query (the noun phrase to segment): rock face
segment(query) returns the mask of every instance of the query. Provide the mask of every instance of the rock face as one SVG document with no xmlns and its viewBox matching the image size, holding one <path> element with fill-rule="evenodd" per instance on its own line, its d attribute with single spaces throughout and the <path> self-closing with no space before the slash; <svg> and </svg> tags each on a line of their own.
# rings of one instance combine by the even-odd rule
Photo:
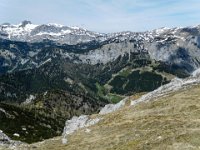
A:
<svg viewBox="0 0 200 150">
<path fill-rule="evenodd" d="M 67 136 L 74 133 L 76 131 L 83 128 L 89 127 L 98 123 L 103 118 L 102 116 L 98 117 L 100 116 L 93 118 L 89 118 L 91 117 L 86 115 L 82 115 L 78 117 L 74 116 L 72 119 L 68 120 L 65 122 L 65 126 L 62 135 L 62 142 L 63 144 L 67 144 Z M 118 110 L 124 106 L 128 99 L 127 97 L 116 104 L 110 104 L 106 105 L 100 110 L 99 114 L 102 115 L 108 114 L 114 112 Z M 86 129 L 85 132 L 88 133 L 92 130 Z"/>
<path fill-rule="evenodd" d="M 63 133 L 63 138 L 62 140 L 63 144 L 67 144 L 67 135 L 71 134 L 77 130 L 85 127 L 88 127 L 95 124 L 99 122 L 100 120 L 99 118 L 91 119 L 87 116 L 85 115 L 83 115 L 79 117 L 74 116 L 71 120 L 68 120 L 66 121 Z"/>
<path fill-rule="evenodd" d="M 42 65 L 57 55 L 65 59 L 68 59 L 75 63 L 82 63 L 95 65 L 96 64 L 106 64 L 114 61 L 121 56 L 129 55 L 128 60 L 130 60 L 132 54 L 137 53 L 142 53 L 147 52 L 151 59 L 165 63 L 173 67 L 185 68 L 189 73 L 198 68 L 200 60 L 199 61 L 200 51 L 199 49 L 200 45 L 200 26 L 181 28 L 171 28 L 173 29 L 163 28 L 146 32 L 123 32 L 108 34 L 104 34 L 88 31 L 88 30 L 76 27 L 69 27 L 56 24 L 51 24 L 35 25 L 28 21 L 25 21 L 18 25 L 4 24 L 0 26 L 0 32 L 1 44 L 0 61 L 1 68 L 0 72 L 2 72 L 3 68 L 8 71 L 37 67 Z M 54 49 L 53 53 L 49 51 L 44 52 L 46 48 Z"/>
<path fill-rule="evenodd" d="M 119 109 L 124 106 L 126 102 L 128 99 L 129 98 L 126 98 L 122 100 L 116 104 L 110 104 L 106 105 L 100 110 L 99 114 L 103 115 L 106 114 L 113 112 Z"/>
</svg>

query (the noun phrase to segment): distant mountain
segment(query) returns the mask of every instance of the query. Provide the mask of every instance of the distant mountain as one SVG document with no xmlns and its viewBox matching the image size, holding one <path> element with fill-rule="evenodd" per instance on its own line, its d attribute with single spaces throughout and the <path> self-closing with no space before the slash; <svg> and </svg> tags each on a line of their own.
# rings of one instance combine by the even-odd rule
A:
<svg viewBox="0 0 200 150">
<path fill-rule="evenodd" d="M 65 59 L 69 59 L 76 63 L 82 63 L 95 65 L 96 64 L 106 64 L 114 61 L 121 56 L 128 54 L 130 60 L 130 55 L 133 53 L 147 52 L 151 59 L 173 65 L 184 67 L 187 72 L 190 72 L 197 68 L 198 68 L 200 60 L 199 56 L 200 38 L 199 36 L 200 26 L 181 28 L 172 28 L 174 29 L 163 28 L 151 31 L 138 33 L 132 32 L 124 32 L 108 34 L 101 34 L 77 27 L 69 27 L 56 24 L 51 24 L 35 25 L 28 21 L 24 21 L 18 25 L 4 24 L 0 26 L 0 36 L 1 40 L 0 43 L 1 47 L 0 58 L 0 64 L 1 66 L 0 73 L 15 70 L 37 67 L 51 60 L 52 56 L 57 57 L 56 54 Z M 53 49 L 53 51 L 50 50 L 45 52 L 44 49 Z"/>
<path fill-rule="evenodd" d="M 1 25 L 0 28 L 0 36 L 1 38 L 15 41 L 32 42 L 41 42 L 45 39 L 47 39 L 63 44 L 68 44 L 73 45 L 79 43 L 86 42 L 98 39 L 99 41 L 103 36 L 103 34 L 92 32 L 82 28 L 76 27 L 69 27 L 57 24 L 49 24 L 37 25 L 33 24 L 29 21 L 23 21 L 23 22 L 17 25 L 13 25 L 6 23 Z"/>
</svg>

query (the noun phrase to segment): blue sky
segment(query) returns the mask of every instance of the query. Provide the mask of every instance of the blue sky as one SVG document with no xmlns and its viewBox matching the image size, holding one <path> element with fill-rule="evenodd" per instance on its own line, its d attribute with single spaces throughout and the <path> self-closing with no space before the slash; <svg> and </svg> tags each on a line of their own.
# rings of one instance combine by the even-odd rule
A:
<svg viewBox="0 0 200 150">
<path fill-rule="evenodd" d="M 126 30 L 135 31 L 144 31 L 166 26 L 166 27 L 185 26 L 195 25 L 200 24 L 200 0 L 0 0 L 0 23 L 9 22 L 15 24 L 19 24 L 23 20 L 29 20 L 36 24 L 51 23 L 57 23 L 66 25 L 71 26 L 80 26 L 86 28 L 90 30 L 101 32 L 107 32 L 128 31 Z"/>
</svg>

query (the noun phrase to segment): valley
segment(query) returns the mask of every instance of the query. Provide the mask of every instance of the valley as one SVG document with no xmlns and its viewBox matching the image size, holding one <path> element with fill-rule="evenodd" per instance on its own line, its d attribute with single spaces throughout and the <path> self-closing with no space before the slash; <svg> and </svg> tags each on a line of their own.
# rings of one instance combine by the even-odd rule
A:
<svg viewBox="0 0 200 150">
<path fill-rule="evenodd" d="M 29 21 L 24 21 L 18 25 L 4 24 L 0 26 L 0 123 L 0 130 L 7 135 L 13 140 L 18 140 L 29 144 L 42 141 L 57 136 L 61 136 L 66 120 L 70 120 L 74 116 L 97 114 L 107 104 L 116 104 L 122 100 L 145 94 L 171 82 L 175 78 L 188 78 L 200 65 L 200 47 L 199 43 L 200 31 L 200 26 L 178 28 L 162 28 L 144 32 L 137 32 L 99 33 L 76 27 L 77 28 L 54 24 L 47 24 L 37 25 L 33 24 Z M 128 120 L 127 125 L 128 129 L 124 128 L 124 133 L 128 132 L 130 126 L 141 126 L 139 122 L 134 125 L 133 121 Z M 110 132 L 115 131 L 119 127 L 112 129 L 109 123 L 104 126 L 111 128 Z M 107 134 L 103 126 L 101 134 Z M 112 115 L 117 115 L 127 118 L 116 112 Z M 140 148 L 140 138 L 138 144 L 134 143 Z M 172 114 L 165 112 L 170 118 Z M 129 111 L 124 108 L 125 114 Z M 121 136 L 117 135 L 116 141 Z M 161 124 L 167 122 L 164 119 Z M 74 149 L 72 144 L 69 148 Z M 119 126 L 126 126 L 126 123 Z M 149 132 L 147 136 L 152 136 Z M 137 117 L 133 115 L 132 118 Z"/>
</svg>

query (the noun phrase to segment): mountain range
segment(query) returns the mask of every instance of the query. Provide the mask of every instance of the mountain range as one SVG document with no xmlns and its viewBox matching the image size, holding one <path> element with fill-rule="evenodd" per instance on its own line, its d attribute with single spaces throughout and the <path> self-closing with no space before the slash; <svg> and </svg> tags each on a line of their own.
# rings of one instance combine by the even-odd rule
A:
<svg viewBox="0 0 200 150">
<path fill-rule="evenodd" d="M 183 78 L 189 77 L 193 71 L 200 67 L 200 26 L 173 28 L 162 28 L 144 32 L 130 32 L 128 31 L 116 33 L 100 33 L 94 32 L 78 27 L 71 27 L 55 24 L 34 25 L 29 21 L 24 21 L 18 25 L 12 25 L 8 23 L 0 25 L 0 123 L 0 129 L 6 134 L 13 139 L 29 143 L 40 141 L 44 139 L 56 136 L 61 134 L 66 120 L 82 114 L 89 114 L 97 112 L 105 105 L 111 103 L 116 103 L 128 96 L 147 93 L 156 89 L 162 85 L 166 84 L 176 77 Z"/>
</svg>

